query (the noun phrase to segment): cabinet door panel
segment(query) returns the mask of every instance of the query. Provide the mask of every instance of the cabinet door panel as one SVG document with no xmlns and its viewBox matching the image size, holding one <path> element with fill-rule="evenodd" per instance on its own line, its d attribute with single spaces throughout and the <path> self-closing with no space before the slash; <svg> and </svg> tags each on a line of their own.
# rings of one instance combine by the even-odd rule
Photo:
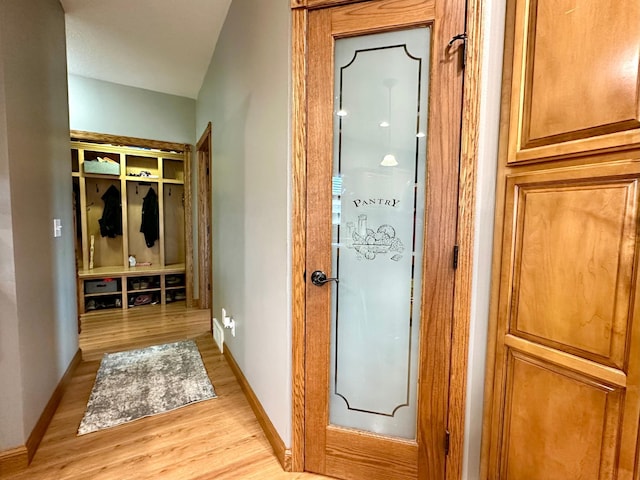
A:
<svg viewBox="0 0 640 480">
<path fill-rule="evenodd" d="M 618 446 L 621 404 L 623 396 L 621 390 L 538 359 L 526 356 L 512 350 L 509 354 L 507 370 L 508 380 L 505 402 L 502 478 L 509 479 L 547 480 L 586 479 L 607 479 L 612 477 Z"/>
<path fill-rule="evenodd" d="M 492 392 L 491 434 L 487 461 L 488 479 L 564 479 L 569 478 L 634 480 L 640 412 L 640 332 L 637 271 L 640 220 L 639 197 L 640 162 L 632 159 L 615 163 L 597 162 L 593 165 L 514 172 L 506 175 L 498 292 L 495 364 Z"/>
<path fill-rule="evenodd" d="M 516 32 L 513 85 L 512 112 L 512 142 L 515 151 L 511 161 L 538 160 L 542 157 L 571 155 L 596 148 L 603 149 L 629 148 L 629 142 L 638 144 L 640 127 L 640 77 L 638 66 L 640 51 L 640 4 L 634 0 L 534 0 L 518 2 L 518 17 L 522 22 L 522 28 Z"/>
<path fill-rule="evenodd" d="M 571 353 L 619 368 L 624 368 L 631 300 L 632 266 L 636 248 L 637 179 L 589 181 L 579 179 L 560 182 L 541 182 L 531 185 L 511 179 L 512 187 L 518 194 L 515 231 L 514 286 L 510 332 Z"/>
</svg>

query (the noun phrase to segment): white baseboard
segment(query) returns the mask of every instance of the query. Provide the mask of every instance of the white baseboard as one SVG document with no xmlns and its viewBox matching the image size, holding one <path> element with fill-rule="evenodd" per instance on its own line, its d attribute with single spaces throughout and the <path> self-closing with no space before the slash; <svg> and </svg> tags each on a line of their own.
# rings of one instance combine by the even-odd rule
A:
<svg viewBox="0 0 640 480">
<path fill-rule="evenodd" d="M 222 325 L 217 318 L 213 318 L 213 335 L 214 341 L 218 347 L 221 353 L 223 353 L 224 335 L 224 329 Z"/>
</svg>

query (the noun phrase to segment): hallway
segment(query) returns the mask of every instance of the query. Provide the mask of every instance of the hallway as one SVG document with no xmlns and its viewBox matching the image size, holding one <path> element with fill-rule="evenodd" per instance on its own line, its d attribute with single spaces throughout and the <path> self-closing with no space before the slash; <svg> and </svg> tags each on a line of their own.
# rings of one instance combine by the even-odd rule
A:
<svg viewBox="0 0 640 480">
<path fill-rule="evenodd" d="M 103 313 L 84 316 L 80 342 L 84 358 L 76 370 L 30 467 L 12 479 L 118 479 L 302 479 L 325 478 L 312 474 L 283 472 L 232 371 L 209 333 L 209 312 L 204 310 L 187 310 L 183 308 L 155 306 L 126 310 L 122 313 Z M 87 435 L 77 436 L 76 431 L 85 409 L 103 352 L 123 350 L 184 339 L 195 338 L 206 368 L 219 398 Z"/>
</svg>

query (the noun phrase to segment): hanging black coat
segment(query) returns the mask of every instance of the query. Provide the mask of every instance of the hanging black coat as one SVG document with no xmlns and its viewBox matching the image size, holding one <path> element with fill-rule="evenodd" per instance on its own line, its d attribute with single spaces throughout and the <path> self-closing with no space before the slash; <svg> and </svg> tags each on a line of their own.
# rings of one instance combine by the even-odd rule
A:
<svg viewBox="0 0 640 480">
<path fill-rule="evenodd" d="M 159 211 L 157 194 L 151 187 L 143 200 L 142 213 L 142 218 L 140 230 L 144 235 L 146 244 L 149 248 L 153 247 L 155 242 L 159 237 Z"/>
<path fill-rule="evenodd" d="M 99 221 L 101 237 L 105 237 L 114 238 L 118 235 L 122 235 L 122 220 L 121 197 L 119 190 L 113 185 L 111 185 L 101 198 L 104 202 L 104 208 L 102 217 Z"/>
</svg>

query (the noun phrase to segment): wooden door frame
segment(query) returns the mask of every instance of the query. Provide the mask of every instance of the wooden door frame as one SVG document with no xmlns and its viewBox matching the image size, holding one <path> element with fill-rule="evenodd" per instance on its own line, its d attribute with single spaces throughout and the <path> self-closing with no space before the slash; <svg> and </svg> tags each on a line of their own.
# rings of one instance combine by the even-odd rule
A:
<svg viewBox="0 0 640 480">
<path fill-rule="evenodd" d="M 210 226 L 212 221 L 212 189 L 211 185 L 212 149 L 212 125 L 210 121 L 196 144 L 196 155 L 197 165 L 196 169 L 197 181 L 198 251 L 198 298 L 199 308 L 205 309 L 212 308 L 212 288 L 206 288 L 207 284 L 212 286 L 212 246 L 211 237 L 204 234 Z M 205 171 L 209 171 L 209 182 L 202 181 L 208 177 Z"/>
<path fill-rule="evenodd" d="M 447 459 L 446 478 L 450 480 L 462 478 L 469 335 L 471 311 L 475 208 L 477 175 L 478 129 L 480 114 L 480 83 L 483 30 L 483 0 L 467 0 L 467 47 L 464 80 L 458 203 L 457 243 L 459 247 L 458 267 L 454 279 L 454 303 L 453 307 L 448 426 L 450 433 L 450 447 Z M 285 463 L 294 471 L 304 471 L 305 337 L 306 284 L 304 277 L 306 258 L 306 197 L 307 93 L 306 89 L 308 16 L 309 9 L 329 7 L 340 4 L 355 3 L 363 0 L 291 0 L 292 16 L 292 269 L 292 429 L 290 456 Z"/>
</svg>

